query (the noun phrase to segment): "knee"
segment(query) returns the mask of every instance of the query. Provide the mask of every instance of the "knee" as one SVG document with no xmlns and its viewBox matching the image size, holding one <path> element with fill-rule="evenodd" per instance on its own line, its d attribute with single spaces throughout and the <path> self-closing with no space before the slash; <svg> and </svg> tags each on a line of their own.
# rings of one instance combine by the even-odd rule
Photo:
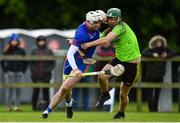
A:
<svg viewBox="0 0 180 123">
<path fill-rule="evenodd" d="M 70 91 L 71 89 L 71 87 L 69 86 L 62 86 L 60 90 L 61 90 L 62 93 L 66 93 Z"/>
</svg>

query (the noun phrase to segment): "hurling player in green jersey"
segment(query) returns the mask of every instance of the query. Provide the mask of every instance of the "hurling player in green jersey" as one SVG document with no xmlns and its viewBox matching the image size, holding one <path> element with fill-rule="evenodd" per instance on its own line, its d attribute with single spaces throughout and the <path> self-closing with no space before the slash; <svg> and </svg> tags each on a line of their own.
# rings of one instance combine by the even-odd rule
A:
<svg viewBox="0 0 180 123">
<path fill-rule="evenodd" d="M 118 119 L 125 118 L 125 110 L 128 104 L 129 100 L 128 95 L 130 91 L 130 90 L 137 79 L 139 72 L 141 57 L 137 39 L 136 36 L 129 26 L 123 21 L 121 19 L 121 10 L 117 8 L 110 8 L 107 12 L 107 23 L 110 31 L 104 31 L 102 35 L 103 35 L 103 37 L 99 39 L 92 42 L 86 43 L 85 43 L 81 46 L 85 49 L 90 48 L 88 47 L 103 45 L 107 43 L 111 43 L 114 45 L 115 49 L 115 58 L 104 67 L 103 70 L 107 70 L 110 69 L 118 64 L 120 64 L 124 66 L 125 70 L 123 74 L 121 75 L 121 79 L 122 81 L 120 85 L 120 99 L 119 110 L 116 115 L 115 113 L 114 119 Z M 110 97 L 109 93 L 108 80 L 111 76 L 109 75 L 99 75 L 98 78 L 99 83 L 103 93 L 99 101 L 97 102 L 96 107 L 98 108 L 102 108 L 105 101 L 109 99 Z"/>
</svg>

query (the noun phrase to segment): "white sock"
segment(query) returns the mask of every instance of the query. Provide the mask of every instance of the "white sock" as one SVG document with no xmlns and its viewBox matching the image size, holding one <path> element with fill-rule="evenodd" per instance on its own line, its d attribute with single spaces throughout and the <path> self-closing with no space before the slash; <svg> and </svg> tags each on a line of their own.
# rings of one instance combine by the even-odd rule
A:
<svg viewBox="0 0 180 123">
<path fill-rule="evenodd" d="M 52 109 L 49 105 L 48 108 L 42 113 L 44 114 L 48 114 L 53 111 L 52 110 Z"/>
<path fill-rule="evenodd" d="M 71 100 L 68 104 L 66 101 L 66 106 L 68 107 L 72 107 L 72 102 L 73 104 L 72 98 Z"/>
<path fill-rule="evenodd" d="M 50 113 L 46 110 L 42 113 L 44 114 L 48 114 Z"/>
</svg>

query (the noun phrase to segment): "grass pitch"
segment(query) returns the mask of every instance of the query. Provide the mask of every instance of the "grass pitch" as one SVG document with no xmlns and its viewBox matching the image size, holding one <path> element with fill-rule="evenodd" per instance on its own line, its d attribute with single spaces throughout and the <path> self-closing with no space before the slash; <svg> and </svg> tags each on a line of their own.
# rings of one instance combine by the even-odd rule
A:
<svg viewBox="0 0 180 123">
<path fill-rule="evenodd" d="M 177 106 L 173 106 L 173 112 L 171 113 L 159 113 L 161 112 L 153 113 L 151 111 L 151 113 L 147 111 L 147 107 L 145 104 L 143 107 L 143 111 L 141 112 L 136 112 L 136 104 L 134 103 L 130 103 L 127 110 L 125 119 L 118 119 L 116 120 L 112 119 L 117 110 L 117 104 L 114 108 L 115 112 L 111 113 L 107 112 L 95 112 L 97 111 L 82 112 L 74 111 L 74 115 L 72 119 L 68 119 L 66 118 L 66 114 L 64 110 L 58 111 L 60 110 L 57 110 L 49 115 L 48 119 L 41 119 L 40 117 L 42 112 L 32 112 L 31 107 L 30 105 L 22 105 L 23 112 L 9 112 L 5 111 L 5 107 L 4 106 L 0 106 L 0 122 L 180 122 L 180 113 L 177 112 Z"/>
<path fill-rule="evenodd" d="M 114 113 L 102 112 L 74 112 L 74 115 L 72 119 L 67 119 L 64 112 L 55 112 L 50 115 L 48 119 L 42 119 L 40 118 L 41 114 L 41 112 L 23 112 L 13 113 L 15 112 L 9 113 L 5 112 L 0 114 L 0 121 L 3 122 L 180 122 L 180 114 L 178 113 L 144 113 L 128 112 L 126 113 L 126 117 L 125 119 L 121 119 L 113 120 L 112 118 Z"/>
</svg>

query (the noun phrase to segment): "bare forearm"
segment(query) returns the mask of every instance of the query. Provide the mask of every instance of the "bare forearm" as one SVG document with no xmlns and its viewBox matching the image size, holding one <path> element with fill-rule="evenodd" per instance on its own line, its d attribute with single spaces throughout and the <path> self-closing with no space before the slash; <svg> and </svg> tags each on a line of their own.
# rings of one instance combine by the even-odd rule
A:
<svg viewBox="0 0 180 123">
<path fill-rule="evenodd" d="M 88 48 L 89 47 L 96 46 L 103 45 L 107 43 L 111 42 L 111 41 L 116 39 L 116 37 L 115 33 L 111 32 L 109 33 L 107 33 L 109 34 L 105 37 L 99 39 L 92 42 L 87 43 L 86 47 Z"/>
<path fill-rule="evenodd" d="M 104 37 L 105 38 L 101 38 L 95 41 L 94 41 L 87 43 L 86 44 L 87 47 L 90 47 L 102 45 L 106 44 L 107 42 L 106 38 Z"/>
</svg>

